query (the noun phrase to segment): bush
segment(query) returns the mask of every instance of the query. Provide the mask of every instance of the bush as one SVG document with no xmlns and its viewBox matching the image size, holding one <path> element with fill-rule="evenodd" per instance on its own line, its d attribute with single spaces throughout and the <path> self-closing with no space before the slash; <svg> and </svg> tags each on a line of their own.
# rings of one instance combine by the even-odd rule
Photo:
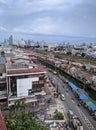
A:
<svg viewBox="0 0 96 130">
<path fill-rule="evenodd" d="M 64 115 L 60 112 L 57 112 L 55 116 L 54 117 L 55 120 L 63 120 L 64 119 Z"/>
</svg>

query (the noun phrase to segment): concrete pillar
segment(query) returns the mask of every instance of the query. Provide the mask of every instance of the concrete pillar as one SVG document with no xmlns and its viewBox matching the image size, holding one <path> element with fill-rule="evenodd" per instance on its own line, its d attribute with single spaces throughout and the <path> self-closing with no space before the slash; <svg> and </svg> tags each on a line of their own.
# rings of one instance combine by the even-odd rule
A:
<svg viewBox="0 0 96 130">
<path fill-rule="evenodd" d="M 7 95 L 9 95 L 9 88 L 8 77 L 6 77 L 6 81 L 7 91 Z"/>
<path fill-rule="evenodd" d="M 9 96 L 11 93 L 11 87 L 10 76 L 9 79 Z"/>
</svg>

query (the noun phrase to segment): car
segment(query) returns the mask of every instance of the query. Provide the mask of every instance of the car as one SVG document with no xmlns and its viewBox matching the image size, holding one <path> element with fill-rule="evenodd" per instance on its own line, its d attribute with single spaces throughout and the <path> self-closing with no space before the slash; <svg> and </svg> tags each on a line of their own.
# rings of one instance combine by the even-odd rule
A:
<svg viewBox="0 0 96 130">
<path fill-rule="evenodd" d="M 62 94 L 61 93 L 60 98 L 63 102 L 65 99 L 65 98 L 64 94 Z"/>
<path fill-rule="evenodd" d="M 74 116 L 74 114 L 72 110 L 68 110 L 68 115 L 69 119 L 72 119 Z"/>
<path fill-rule="evenodd" d="M 66 130 L 71 130 L 70 127 L 70 125 L 68 124 L 66 124 Z"/>
<path fill-rule="evenodd" d="M 80 107 L 82 105 L 79 103 L 76 105 Z"/>
</svg>

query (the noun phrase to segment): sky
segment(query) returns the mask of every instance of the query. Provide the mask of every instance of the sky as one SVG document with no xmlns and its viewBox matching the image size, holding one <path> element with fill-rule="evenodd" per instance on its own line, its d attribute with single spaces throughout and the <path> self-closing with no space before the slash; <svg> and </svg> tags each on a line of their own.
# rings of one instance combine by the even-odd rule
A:
<svg viewBox="0 0 96 130">
<path fill-rule="evenodd" d="M 0 0 L 0 38 L 1 38 L 7 37 L 12 34 L 16 36 L 16 37 L 25 36 L 23 37 L 31 36 L 36 37 L 36 35 L 43 35 L 68 36 L 75 36 L 92 38 L 95 37 L 96 39 L 96 0 Z"/>
</svg>

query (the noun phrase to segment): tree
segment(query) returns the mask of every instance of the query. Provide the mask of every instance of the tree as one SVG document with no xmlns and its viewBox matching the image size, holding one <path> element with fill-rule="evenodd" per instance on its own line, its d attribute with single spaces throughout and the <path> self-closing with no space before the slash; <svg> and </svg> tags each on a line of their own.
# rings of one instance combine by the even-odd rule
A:
<svg viewBox="0 0 96 130">
<path fill-rule="evenodd" d="M 14 104 L 10 106 L 9 113 L 10 111 L 9 115 L 10 117 L 14 116 L 15 117 L 17 113 L 21 110 L 25 110 L 26 108 L 26 106 L 24 102 L 19 100 L 16 100 Z"/>
<path fill-rule="evenodd" d="M 64 115 L 60 112 L 57 112 L 55 116 L 54 115 L 55 120 L 63 120 L 64 119 Z"/>
<path fill-rule="evenodd" d="M 67 55 L 71 55 L 72 53 L 71 52 L 67 52 Z"/>
<path fill-rule="evenodd" d="M 20 112 L 20 114 L 19 112 L 15 118 L 11 119 L 6 118 L 5 120 L 6 124 L 8 130 L 46 130 L 46 129 L 39 120 L 35 118 L 31 118 L 27 112 L 23 111 Z"/>
<path fill-rule="evenodd" d="M 15 113 L 16 112 L 15 116 L 13 116 L 10 118 L 6 117 L 5 119 L 6 125 L 8 130 L 46 130 L 46 128 L 42 123 L 41 121 L 36 118 L 32 118 L 25 109 L 25 104 L 19 101 L 16 101 L 14 106 L 17 106 L 16 109 Z M 17 109 L 21 107 L 23 109 Z M 14 110 L 13 108 L 12 110 Z"/>
<path fill-rule="evenodd" d="M 81 56 L 84 57 L 86 56 L 86 53 L 82 53 Z"/>
</svg>

